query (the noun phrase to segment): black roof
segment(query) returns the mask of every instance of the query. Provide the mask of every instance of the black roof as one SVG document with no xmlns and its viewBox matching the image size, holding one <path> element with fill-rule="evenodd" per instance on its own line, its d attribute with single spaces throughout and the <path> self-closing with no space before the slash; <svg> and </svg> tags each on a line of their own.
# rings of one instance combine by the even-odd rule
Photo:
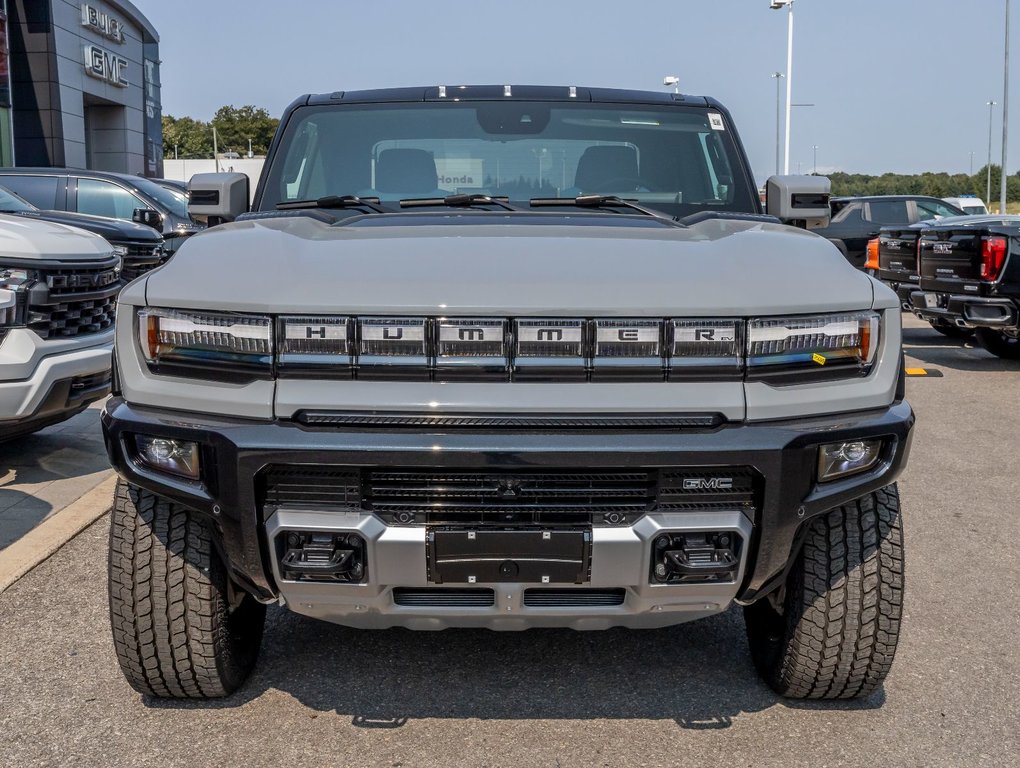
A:
<svg viewBox="0 0 1020 768">
<path fill-rule="evenodd" d="M 512 85 L 458 85 L 454 84 L 350 91 L 341 91 L 303 96 L 294 104 L 413 102 L 493 101 L 499 100 L 660 104 L 679 103 L 696 106 L 721 106 L 712 98 L 659 91 L 650 91 L 572 86 Z"/>
<path fill-rule="evenodd" d="M 943 199 L 934 196 L 915 194 L 907 194 L 903 195 L 875 195 L 853 196 L 835 196 L 831 198 L 831 202 L 870 201 L 897 201 L 922 200 L 937 201 L 955 208 L 952 204 L 945 203 Z"/>
<path fill-rule="evenodd" d="M 5 167 L 0 169 L 0 175 L 18 175 L 26 173 L 52 175 L 81 175 L 99 178 L 115 179 L 133 181 L 146 178 L 141 176 L 125 173 L 75 168 L 51 167 Z"/>
</svg>

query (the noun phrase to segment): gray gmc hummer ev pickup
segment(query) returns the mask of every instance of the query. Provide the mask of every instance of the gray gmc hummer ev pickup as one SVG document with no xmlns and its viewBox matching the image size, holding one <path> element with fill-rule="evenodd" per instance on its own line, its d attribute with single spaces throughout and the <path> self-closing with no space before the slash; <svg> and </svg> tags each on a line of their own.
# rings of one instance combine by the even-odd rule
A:
<svg viewBox="0 0 1020 768">
<path fill-rule="evenodd" d="M 902 531 L 895 479 L 907 460 L 913 416 L 904 398 L 899 300 L 887 287 L 849 265 L 832 243 L 806 230 L 828 217 L 828 181 L 813 177 L 774 177 L 763 214 L 748 162 L 727 109 L 708 98 L 573 87 L 451 86 L 303 96 L 285 112 L 249 210 L 246 176 L 200 175 L 190 182 L 190 211 L 213 226 L 185 242 L 171 262 L 125 287 L 117 314 L 114 394 L 103 415 L 109 453 L 121 476 L 112 517 L 109 583 L 114 642 L 126 678 L 139 692 L 164 697 L 220 697 L 239 687 L 257 660 L 267 603 L 355 628 L 662 628 L 743 606 L 751 655 L 765 680 L 783 696 L 828 698 L 866 696 L 890 671 L 900 627 L 903 581 Z"/>
</svg>

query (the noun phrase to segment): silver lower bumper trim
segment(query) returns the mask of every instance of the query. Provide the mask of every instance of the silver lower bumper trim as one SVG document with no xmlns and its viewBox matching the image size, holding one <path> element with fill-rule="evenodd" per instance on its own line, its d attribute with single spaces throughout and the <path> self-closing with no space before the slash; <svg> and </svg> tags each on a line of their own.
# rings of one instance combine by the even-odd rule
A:
<svg viewBox="0 0 1020 768">
<path fill-rule="evenodd" d="M 495 590 L 495 604 L 490 607 L 401 606 L 394 603 L 392 590 L 397 587 L 430 587 L 426 572 L 426 528 L 387 526 L 371 514 L 306 511 L 280 509 L 266 522 L 271 553 L 276 553 L 275 538 L 288 531 L 325 531 L 337 533 L 359 533 L 367 542 L 367 581 L 356 585 L 283 580 L 274 554 L 271 558 L 274 576 L 284 603 L 297 613 L 360 629 L 400 627 L 422 630 L 470 627 L 518 631 L 534 627 L 564 627 L 582 630 L 606 629 L 614 626 L 652 628 L 674 625 L 724 611 L 732 601 L 745 574 L 752 524 L 740 510 L 648 514 L 630 527 L 594 527 L 592 533 L 591 580 L 576 589 L 626 589 L 623 605 L 607 606 L 548 607 L 524 606 L 524 590 L 544 586 L 575 586 L 525 584 L 513 582 L 470 585 Z M 662 532 L 730 531 L 742 537 L 741 560 L 734 581 L 695 584 L 663 585 L 649 583 L 652 539 Z M 454 589 L 469 586 L 462 584 L 447 584 Z"/>
</svg>

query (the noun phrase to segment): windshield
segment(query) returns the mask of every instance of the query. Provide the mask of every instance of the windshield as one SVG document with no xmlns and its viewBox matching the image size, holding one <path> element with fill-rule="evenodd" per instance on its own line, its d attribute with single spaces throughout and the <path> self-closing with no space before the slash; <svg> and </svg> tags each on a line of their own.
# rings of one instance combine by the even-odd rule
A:
<svg viewBox="0 0 1020 768">
<path fill-rule="evenodd" d="M 5 188 L 0 187 L 0 211 L 7 212 L 16 212 L 37 210 L 36 208 L 21 198 L 17 196 Z"/>
<path fill-rule="evenodd" d="M 132 179 L 132 184 L 141 191 L 158 202 L 174 215 L 185 220 L 189 219 L 186 196 L 146 179 L 140 177 Z"/>
<path fill-rule="evenodd" d="M 704 107 L 580 104 L 517 101 L 431 104 L 382 104 L 310 107 L 299 110 L 289 122 L 270 169 L 260 209 L 272 210 L 277 203 L 349 194 L 389 201 L 461 194 L 487 194 L 525 203 L 533 198 L 572 198 L 582 194 L 616 195 L 677 216 L 707 210 L 756 212 L 755 198 L 731 131 L 720 114 Z"/>
</svg>

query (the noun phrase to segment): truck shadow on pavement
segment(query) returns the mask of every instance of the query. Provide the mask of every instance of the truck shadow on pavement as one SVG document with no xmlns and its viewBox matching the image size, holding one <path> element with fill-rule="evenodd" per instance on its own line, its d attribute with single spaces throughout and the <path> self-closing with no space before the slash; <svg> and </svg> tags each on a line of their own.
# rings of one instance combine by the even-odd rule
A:
<svg viewBox="0 0 1020 768">
<path fill-rule="evenodd" d="M 761 711 L 777 704 L 810 709 L 875 709 L 885 702 L 882 690 L 865 700 L 853 702 L 793 702 L 779 698 L 758 679 L 747 649 L 742 619 L 736 611 L 686 625 L 658 630 L 611 630 L 600 632 L 537 629 L 503 633 L 480 630 L 417 632 L 405 630 L 361 631 L 328 624 L 271 608 L 261 658 L 252 676 L 240 692 L 226 699 L 203 702 L 168 701 L 146 698 L 145 705 L 156 708 L 230 708 L 240 706 L 274 689 L 284 691 L 314 711 L 336 713 L 361 728 L 400 728 L 410 720 L 429 718 L 501 720 L 560 720 L 625 719 L 674 720 L 682 729 L 726 729 L 740 713 Z"/>
</svg>

